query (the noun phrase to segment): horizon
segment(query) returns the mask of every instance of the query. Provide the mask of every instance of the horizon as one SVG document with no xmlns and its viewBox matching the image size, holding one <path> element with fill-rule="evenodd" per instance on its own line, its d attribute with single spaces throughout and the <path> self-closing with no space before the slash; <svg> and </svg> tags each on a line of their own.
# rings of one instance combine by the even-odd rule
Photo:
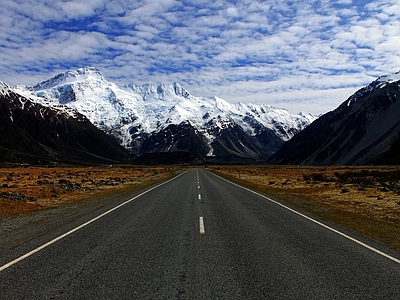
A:
<svg viewBox="0 0 400 300">
<path fill-rule="evenodd" d="M 394 73 L 400 70 L 400 4 L 394 0 L 361 1 L 341 0 L 335 2 L 310 0 L 297 3 L 288 0 L 282 1 L 209 1 L 205 0 L 200 4 L 195 1 L 149 0 L 132 3 L 122 0 L 109 2 L 101 0 L 57 2 L 49 4 L 43 0 L 22 2 L 6 1 L 0 8 L 2 32 L 0 36 L 0 75 L 0 79 L 10 85 L 33 85 L 69 70 L 92 66 L 100 69 L 106 79 L 122 86 L 129 83 L 140 85 L 148 83 L 157 85 L 178 82 L 194 96 L 217 96 L 232 103 L 268 104 L 274 107 L 286 109 L 293 113 L 304 112 L 319 115 L 333 110 L 359 89 L 367 85 L 381 75 Z"/>
</svg>

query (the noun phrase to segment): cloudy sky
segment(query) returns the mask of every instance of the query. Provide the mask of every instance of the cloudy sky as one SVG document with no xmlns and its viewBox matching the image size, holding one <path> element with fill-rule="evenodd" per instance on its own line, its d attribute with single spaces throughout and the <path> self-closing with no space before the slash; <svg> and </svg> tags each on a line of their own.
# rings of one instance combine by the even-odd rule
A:
<svg viewBox="0 0 400 300">
<path fill-rule="evenodd" d="M 357 90 L 383 74 L 394 73 L 400 70 L 400 0 L 301 0 L 232 1 L 228 0 L 141 0 L 137 1 L 125 0 L 2 0 L 0 8 L 0 80 L 12 85 L 24 84 L 32 85 L 67 70 L 88 66 L 98 67 L 109 80 L 121 85 L 151 83 L 155 84 L 179 82 L 192 94 L 198 96 L 219 96 L 231 102 L 241 102 L 263 103 L 285 108 L 295 113 L 303 111 L 319 114 L 332 110 Z"/>
</svg>

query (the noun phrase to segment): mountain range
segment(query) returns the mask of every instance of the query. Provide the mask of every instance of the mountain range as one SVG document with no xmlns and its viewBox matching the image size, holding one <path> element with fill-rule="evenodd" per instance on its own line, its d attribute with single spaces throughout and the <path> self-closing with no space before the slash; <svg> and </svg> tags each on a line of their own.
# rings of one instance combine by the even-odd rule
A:
<svg viewBox="0 0 400 300">
<path fill-rule="evenodd" d="M 107 80 L 97 68 L 88 67 L 66 72 L 44 81 L 32 87 L 23 86 L 15 87 L 18 92 L 28 98 L 34 98 L 36 102 L 44 106 L 71 109 L 83 115 L 96 127 L 114 138 L 122 146 L 134 155 L 142 155 L 146 153 L 171 152 L 184 151 L 213 161 L 264 161 L 280 148 L 286 140 L 287 141 L 310 124 L 317 117 L 307 113 L 292 114 L 285 110 L 261 104 L 232 104 L 218 97 L 200 97 L 192 95 L 178 83 L 155 85 L 139 85 L 129 84 L 122 87 Z"/>
<path fill-rule="evenodd" d="M 23 86 L 11 87 L 0 81 L 0 161 L 57 161 L 94 163 L 135 161 L 140 164 L 149 161 L 154 164 L 172 161 L 179 163 L 192 161 L 227 162 L 266 162 L 272 164 L 344 165 L 351 164 L 400 164 L 400 74 L 384 75 L 352 95 L 336 109 L 319 117 L 306 113 L 292 114 L 286 110 L 275 108 L 265 104 L 232 104 L 218 97 L 193 96 L 178 83 L 155 85 L 148 84 L 119 86 L 107 80 L 97 68 L 88 67 L 62 73 L 33 86 Z"/>
</svg>

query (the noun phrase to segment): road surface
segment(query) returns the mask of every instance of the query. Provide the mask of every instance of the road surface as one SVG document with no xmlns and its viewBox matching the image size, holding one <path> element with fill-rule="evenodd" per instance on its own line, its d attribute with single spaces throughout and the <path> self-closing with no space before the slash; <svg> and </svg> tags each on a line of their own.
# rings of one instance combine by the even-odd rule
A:
<svg viewBox="0 0 400 300">
<path fill-rule="evenodd" d="M 373 241 L 325 224 L 302 213 L 298 213 L 264 196 L 237 186 L 202 169 L 192 169 L 169 181 L 135 195 L 127 201 L 116 204 L 114 208 L 108 207 L 69 223 L 55 230 L 31 240 L 0 255 L 0 299 L 400 299 L 400 254 Z"/>
</svg>

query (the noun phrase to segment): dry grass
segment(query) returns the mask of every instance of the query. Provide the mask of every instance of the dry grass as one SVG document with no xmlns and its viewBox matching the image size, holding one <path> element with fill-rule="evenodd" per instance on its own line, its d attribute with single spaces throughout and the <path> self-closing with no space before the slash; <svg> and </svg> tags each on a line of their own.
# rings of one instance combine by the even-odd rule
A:
<svg viewBox="0 0 400 300">
<path fill-rule="evenodd" d="M 117 192 L 122 190 L 139 188 L 152 183 L 172 177 L 177 168 L 173 167 L 146 167 L 124 166 L 109 166 L 105 167 L 28 167 L 6 168 L 0 169 L 0 216 L 5 217 L 11 216 L 57 206 L 75 201 L 80 201 L 112 192 Z"/>
<path fill-rule="evenodd" d="M 287 166 L 210 166 L 209 169 L 248 186 L 284 200 L 290 204 L 304 210 L 312 212 L 320 217 L 361 233 L 387 244 L 400 251 L 400 166 L 360 167 L 309 167 Z"/>
</svg>

